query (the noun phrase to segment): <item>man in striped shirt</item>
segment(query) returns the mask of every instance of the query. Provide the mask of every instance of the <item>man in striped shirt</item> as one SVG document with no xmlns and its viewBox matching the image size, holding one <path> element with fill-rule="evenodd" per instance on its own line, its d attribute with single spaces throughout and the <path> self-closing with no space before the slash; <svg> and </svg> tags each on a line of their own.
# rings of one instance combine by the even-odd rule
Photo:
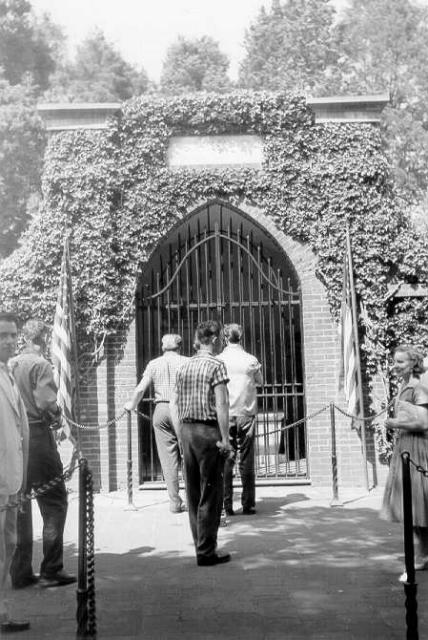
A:
<svg viewBox="0 0 428 640">
<path fill-rule="evenodd" d="M 140 382 L 135 389 L 131 400 L 125 404 L 125 410 L 130 411 L 135 410 L 147 389 L 153 387 L 155 409 L 153 415 L 153 426 L 158 453 L 170 500 L 170 511 L 174 513 L 185 511 L 185 507 L 179 493 L 179 471 L 181 458 L 178 440 L 171 418 L 170 407 L 170 400 L 175 384 L 177 371 L 189 359 L 179 353 L 182 341 L 181 335 L 173 334 L 165 334 L 162 339 L 162 345 L 163 355 L 150 361 L 147 365 Z"/>
<path fill-rule="evenodd" d="M 228 562 L 230 558 L 230 553 L 221 556 L 216 553 L 218 528 L 219 528 L 223 496 L 223 475 L 224 459 L 233 452 L 229 441 L 228 424 L 228 410 L 227 375 L 224 363 L 220 362 L 214 355 L 220 350 L 220 324 L 216 321 L 208 321 L 198 324 L 195 336 L 195 345 L 199 351 L 186 362 L 177 375 L 175 395 L 171 401 L 173 419 L 178 426 L 183 452 L 186 487 L 190 524 L 195 546 L 198 566 L 211 566 Z"/>
</svg>

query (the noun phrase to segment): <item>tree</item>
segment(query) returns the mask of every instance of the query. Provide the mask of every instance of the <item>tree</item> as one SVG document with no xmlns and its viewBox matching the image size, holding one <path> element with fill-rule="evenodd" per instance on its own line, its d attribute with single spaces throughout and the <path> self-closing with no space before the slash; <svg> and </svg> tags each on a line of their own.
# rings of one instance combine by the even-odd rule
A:
<svg viewBox="0 0 428 640">
<path fill-rule="evenodd" d="M 343 70 L 339 84 L 332 88 L 348 94 L 378 93 L 387 90 L 390 95 L 390 105 L 384 112 L 382 122 L 388 156 L 395 175 L 396 183 L 407 203 L 419 209 L 421 202 L 427 202 L 428 178 L 428 107 L 426 100 L 428 85 L 426 62 L 428 55 L 428 12 L 426 8 L 406 0 L 351 0 L 336 28 L 337 41 L 342 54 Z"/>
<path fill-rule="evenodd" d="M 56 68 L 60 43 L 63 38 L 60 28 L 52 23 L 49 17 L 45 15 L 37 19 L 32 10 L 30 2 L 26 0 L 0 0 L 0 66 L 3 70 L 4 77 L 12 86 L 23 82 L 26 75 L 30 76 L 38 92 L 45 90 L 49 83 L 49 78 Z"/>
<path fill-rule="evenodd" d="M 338 59 L 338 53 L 335 45 L 333 28 L 335 11 L 328 0 L 287 0 L 283 5 L 277 0 L 273 0 L 271 10 L 267 11 L 262 7 L 256 20 L 247 30 L 244 41 L 246 55 L 240 67 L 239 80 L 240 86 L 253 89 L 285 90 L 294 93 L 303 93 L 307 91 L 318 94 L 322 93 L 325 83 Z"/>
<path fill-rule="evenodd" d="M 40 185 L 42 158 L 45 140 L 43 125 L 35 110 L 35 99 L 34 88 L 31 84 L 13 86 L 3 78 L 0 78 L 0 226 L 0 257 L 7 255 L 15 248 L 18 238 L 25 227 L 30 214 L 30 209 L 35 206 Z"/>
<path fill-rule="evenodd" d="M 45 94 L 44 99 L 51 101 L 83 101 L 102 102 L 128 99 L 146 91 L 148 87 L 148 79 L 144 70 L 138 72 L 132 65 L 125 61 L 121 55 L 105 37 L 102 31 L 98 29 L 88 36 L 78 48 L 74 62 L 65 62 L 51 80 L 51 87 Z"/>
<path fill-rule="evenodd" d="M 162 71 L 160 83 L 162 92 L 169 94 L 176 94 L 203 91 L 211 91 L 224 92 L 230 90 L 231 82 L 227 74 L 229 63 L 227 56 L 220 51 L 219 45 L 215 40 L 208 36 L 192 39 L 186 39 L 180 36 L 176 43 L 172 44 L 167 51 Z"/>
</svg>

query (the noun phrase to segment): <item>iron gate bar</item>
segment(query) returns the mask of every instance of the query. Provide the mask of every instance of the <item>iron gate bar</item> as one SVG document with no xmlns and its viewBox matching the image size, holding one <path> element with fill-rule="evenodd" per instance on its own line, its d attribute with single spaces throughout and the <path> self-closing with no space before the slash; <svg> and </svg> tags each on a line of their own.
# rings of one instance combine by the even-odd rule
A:
<svg viewBox="0 0 428 640">
<path fill-rule="evenodd" d="M 188 259 L 191 253 L 193 253 L 198 246 L 206 244 L 213 238 L 214 238 L 218 235 L 222 238 L 228 239 L 226 234 L 220 233 L 208 236 L 205 230 L 205 238 L 196 243 L 191 249 L 188 255 L 184 256 L 180 261 L 175 269 L 170 281 L 165 284 L 162 290 L 157 292 L 150 297 L 154 298 L 163 294 L 164 292 L 172 283 L 176 279 L 178 274 L 186 259 Z M 246 252 L 249 260 L 253 261 L 256 267 L 258 266 L 255 259 L 244 245 L 240 245 L 241 249 Z M 274 283 L 262 272 L 263 277 L 273 288 L 280 288 Z M 230 241 L 238 246 L 238 243 L 235 239 L 231 238 Z M 284 290 L 283 293 L 286 294 L 291 293 Z M 247 240 L 248 242 L 248 235 Z"/>
</svg>

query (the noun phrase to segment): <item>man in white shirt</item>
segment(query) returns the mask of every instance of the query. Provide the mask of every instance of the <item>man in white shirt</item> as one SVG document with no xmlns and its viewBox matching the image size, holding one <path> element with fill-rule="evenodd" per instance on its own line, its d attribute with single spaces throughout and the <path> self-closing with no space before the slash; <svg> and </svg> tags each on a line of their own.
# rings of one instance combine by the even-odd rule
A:
<svg viewBox="0 0 428 640">
<path fill-rule="evenodd" d="M 241 342 L 243 332 L 241 326 L 237 324 L 226 324 L 224 328 L 224 334 L 227 346 L 218 357 L 225 363 L 229 380 L 228 384 L 229 400 L 229 431 L 230 441 L 236 453 L 239 457 L 239 470 L 241 478 L 242 490 L 241 501 L 244 515 L 252 515 L 256 513 L 255 506 L 255 480 L 254 457 L 254 444 L 257 409 L 257 386 L 262 384 L 261 365 L 255 357 L 243 349 Z M 225 463 L 224 474 L 224 507 L 227 515 L 234 515 L 233 504 L 233 473 L 234 459 L 228 458 Z"/>
</svg>

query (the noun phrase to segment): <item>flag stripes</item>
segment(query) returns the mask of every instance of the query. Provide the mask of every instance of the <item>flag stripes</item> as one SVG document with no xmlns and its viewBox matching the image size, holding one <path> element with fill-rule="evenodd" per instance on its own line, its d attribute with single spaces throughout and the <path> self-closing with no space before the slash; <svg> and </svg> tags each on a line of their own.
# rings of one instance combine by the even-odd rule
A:
<svg viewBox="0 0 428 640">
<path fill-rule="evenodd" d="M 344 274 L 341 311 L 340 325 L 341 339 L 341 380 L 347 405 L 348 414 L 358 415 L 359 396 L 358 389 L 357 357 L 354 333 L 351 293 L 350 288 L 348 257 L 345 255 Z"/>
<path fill-rule="evenodd" d="M 52 338 L 52 359 L 54 367 L 54 377 L 58 389 L 57 402 L 61 408 L 65 418 L 74 419 L 73 402 L 73 392 L 74 384 L 72 363 L 73 359 L 72 342 L 74 331 L 72 313 L 72 292 L 68 240 L 66 240 L 62 259 L 60 281 L 55 313 Z"/>
</svg>

